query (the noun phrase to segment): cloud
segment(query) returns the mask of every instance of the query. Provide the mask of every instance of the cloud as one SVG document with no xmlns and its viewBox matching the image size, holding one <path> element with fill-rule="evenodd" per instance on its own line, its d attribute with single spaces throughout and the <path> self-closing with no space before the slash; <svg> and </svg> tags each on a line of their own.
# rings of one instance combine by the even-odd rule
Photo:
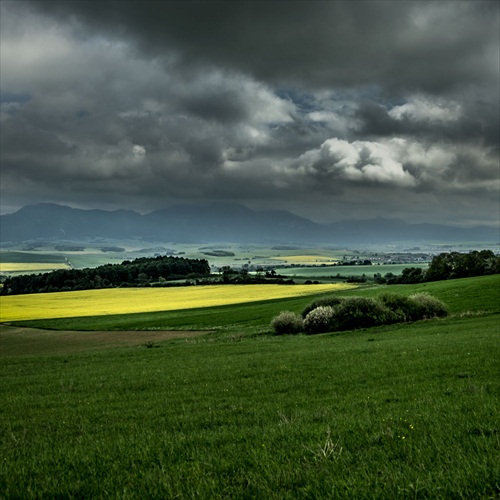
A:
<svg viewBox="0 0 500 500">
<path fill-rule="evenodd" d="M 494 2 L 196 2 L 74 1 L 28 2 L 2 2 L 1 31 L 1 181 L 2 210 L 28 202 L 47 201 L 150 210 L 177 201 L 229 200 L 270 208 L 274 206 L 323 218 L 325 206 L 335 206 L 335 214 L 411 214 L 406 205 L 411 200 L 415 217 L 426 219 L 465 217 L 469 212 L 490 221 L 496 218 L 499 169 L 499 6 Z"/>
<path fill-rule="evenodd" d="M 473 145 L 467 144 L 459 146 L 450 143 L 430 144 L 408 139 L 395 137 L 388 140 L 377 141 L 355 141 L 351 142 L 334 138 L 326 140 L 320 147 L 306 152 L 299 157 L 283 163 L 283 169 L 298 179 L 297 184 L 309 186 L 316 184 L 325 191 L 332 189 L 347 191 L 356 184 L 367 191 L 375 186 L 379 188 L 395 188 L 399 191 L 421 193 L 427 191 L 442 195 L 445 193 L 470 191 L 476 193 L 479 189 L 493 196 L 498 195 L 499 184 L 498 169 L 498 159 L 493 151 L 488 151 L 481 144 Z M 469 166 L 474 164 L 474 170 Z"/>
<path fill-rule="evenodd" d="M 76 19 L 89 29 L 134 41 L 146 55 L 157 57 L 173 54 L 187 67 L 211 64 L 221 67 L 230 67 L 259 79 L 274 82 L 292 81 L 311 87 L 345 86 L 371 83 L 375 80 L 393 86 L 438 91 L 461 82 L 481 81 L 495 73 L 493 68 L 498 67 L 498 45 L 491 35 L 498 23 L 498 9 L 493 2 L 394 2 L 389 5 L 376 2 L 235 2 L 216 1 L 208 2 L 150 2 L 146 9 L 141 2 L 103 1 L 98 4 L 82 1 L 33 3 L 34 7 L 65 20 Z"/>
<path fill-rule="evenodd" d="M 356 183 L 377 183 L 405 187 L 411 187 L 415 185 L 415 180 L 411 174 L 404 170 L 403 166 L 394 155 L 390 144 L 365 141 L 358 141 L 350 142 L 333 138 L 324 142 L 319 149 L 309 151 L 298 158 L 294 164 L 294 168 L 304 171 L 306 175 L 311 176 L 319 182 L 331 182 L 338 179 Z"/>
<path fill-rule="evenodd" d="M 388 111 L 388 115 L 395 120 L 406 120 L 419 122 L 432 123 L 439 122 L 444 123 L 457 121 L 462 114 L 462 110 L 461 106 L 458 102 L 450 101 L 446 101 L 443 99 L 434 99 L 419 95 L 415 96 L 411 96 L 409 100 L 404 104 L 395 106 Z"/>
</svg>

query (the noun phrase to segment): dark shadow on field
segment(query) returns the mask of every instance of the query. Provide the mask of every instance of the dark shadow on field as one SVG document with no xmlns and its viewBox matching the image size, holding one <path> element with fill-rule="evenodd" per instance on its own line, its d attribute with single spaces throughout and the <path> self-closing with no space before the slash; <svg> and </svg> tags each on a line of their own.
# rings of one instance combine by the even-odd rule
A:
<svg viewBox="0 0 500 500">
<path fill-rule="evenodd" d="M 20 327 L 0 323 L 0 357 L 9 357 L 27 355 L 55 355 L 87 351 L 92 351 L 117 347 L 136 346 L 144 345 L 146 347 L 151 347 L 153 343 L 168 340 L 197 337 L 211 332 L 205 331 L 137 331 L 132 330 L 126 331 L 59 331 Z"/>
</svg>

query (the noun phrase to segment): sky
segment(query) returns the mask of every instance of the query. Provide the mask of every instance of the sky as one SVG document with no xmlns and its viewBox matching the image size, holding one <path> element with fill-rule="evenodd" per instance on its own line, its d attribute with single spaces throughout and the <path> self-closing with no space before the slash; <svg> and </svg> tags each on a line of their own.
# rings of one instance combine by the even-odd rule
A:
<svg viewBox="0 0 500 500">
<path fill-rule="evenodd" d="M 500 4 L 496 1 L 407 1 L 403 0 L 305 1 L 43 1 L 1 1 L 0 33 L 1 147 L 0 213 L 10 213 L 29 203 L 52 202 L 79 208 L 129 209 L 144 213 L 178 204 L 240 203 L 256 210 L 283 209 L 318 222 L 380 217 L 397 218 L 413 223 L 430 222 L 460 225 L 499 224 L 500 215 L 499 105 L 500 97 Z"/>
</svg>

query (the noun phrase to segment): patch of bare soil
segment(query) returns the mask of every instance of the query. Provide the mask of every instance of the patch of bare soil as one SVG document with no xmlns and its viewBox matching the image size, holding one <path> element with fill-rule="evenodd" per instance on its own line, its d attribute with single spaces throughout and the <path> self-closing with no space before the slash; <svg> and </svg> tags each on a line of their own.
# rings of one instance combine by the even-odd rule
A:
<svg viewBox="0 0 500 500">
<path fill-rule="evenodd" d="M 209 333 L 208 331 L 161 331 L 155 330 L 145 331 L 61 331 L 19 327 L 0 324 L 0 356 L 36 355 L 41 354 L 59 354 L 111 348 L 115 347 L 134 346 L 156 347 L 155 343 L 168 340 L 197 337 Z"/>
</svg>

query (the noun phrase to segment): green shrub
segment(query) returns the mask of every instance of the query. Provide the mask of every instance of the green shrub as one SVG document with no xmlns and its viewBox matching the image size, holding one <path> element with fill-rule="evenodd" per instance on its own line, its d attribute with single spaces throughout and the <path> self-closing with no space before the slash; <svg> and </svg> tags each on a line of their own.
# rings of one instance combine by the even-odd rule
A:
<svg viewBox="0 0 500 500">
<path fill-rule="evenodd" d="M 435 317 L 446 317 L 448 314 L 447 306 L 443 302 L 427 293 L 423 292 L 409 296 L 409 299 L 414 303 L 415 312 L 413 320 L 434 318 Z"/>
<path fill-rule="evenodd" d="M 382 303 L 376 299 L 363 297 L 348 297 L 334 308 L 334 317 L 331 324 L 332 330 L 346 330 L 371 327 L 383 324 L 393 323 L 397 321 L 396 313 L 394 313 Z"/>
<path fill-rule="evenodd" d="M 302 313 L 304 331 L 309 334 L 322 333 L 334 331 L 358 329 L 401 322 L 407 322 L 436 317 L 443 317 L 447 315 L 447 306 L 439 300 L 425 293 L 419 293 L 408 297 L 387 293 L 376 298 L 358 297 L 344 297 L 330 296 L 316 300 L 307 306 Z"/>
<path fill-rule="evenodd" d="M 277 335 L 288 334 L 300 333 L 303 329 L 303 320 L 301 316 L 297 314 L 290 311 L 283 311 L 271 320 L 271 326 L 274 330 Z"/>
<path fill-rule="evenodd" d="M 333 307 L 341 303 L 344 299 L 337 296 L 329 296 L 318 299 L 314 301 L 305 308 L 302 312 L 302 317 L 304 318 L 313 310 L 321 306 L 326 307 L 326 306 Z"/>
<path fill-rule="evenodd" d="M 330 306 L 319 306 L 314 309 L 308 313 L 303 322 L 305 332 L 309 334 L 326 333 L 324 332 L 332 331 L 331 325 L 334 318 L 334 308 Z"/>
<path fill-rule="evenodd" d="M 417 306 L 413 300 L 407 297 L 391 293 L 386 293 L 378 297 L 381 303 L 386 307 L 391 310 L 394 315 L 394 322 L 407 322 L 415 320 L 417 313 Z"/>
</svg>

